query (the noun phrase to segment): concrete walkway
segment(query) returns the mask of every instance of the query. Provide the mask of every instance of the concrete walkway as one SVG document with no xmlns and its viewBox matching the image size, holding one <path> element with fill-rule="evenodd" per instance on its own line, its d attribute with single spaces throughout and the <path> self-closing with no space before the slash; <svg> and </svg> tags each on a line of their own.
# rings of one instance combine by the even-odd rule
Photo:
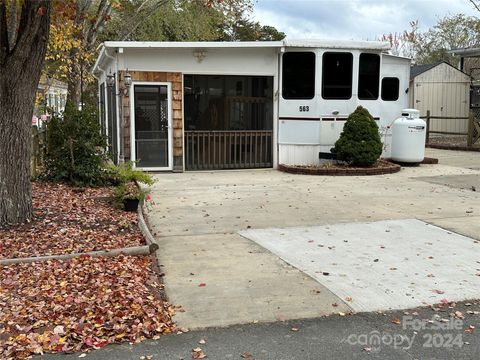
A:
<svg viewBox="0 0 480 360">
<path fill-rule="evenodd" d="M 301 226 L 416 218 L 474 238 L 480 238 L 480 192 L 435 181 L 446 176 L 473 180 L 479 177 L 480 153 L 454 153 L 431 149 L 427 155 L 440 158 L 440 165 L 428 165 L 403 169 L 398 174 L 370 177 L 330 177 L 291 175 L 272 170 L 201 172 L 158 175 L 152 194 L 155 204 L 148 212 L 148 217 L 159 245 L 159 260 L 165 274 L 166 291 L 172 303 L 182 305 L 185 312 L 179 313 L 175 318 L 179 325 L 189 329 L 245 323 L 316 317 L 332 313 L 349 311 L 348 305 L 314 280 L 255 243 L 237 235 L 240 230 L 279 227 Z M 450 165 L 443 165 L 443 156 Z"/>
</svg>

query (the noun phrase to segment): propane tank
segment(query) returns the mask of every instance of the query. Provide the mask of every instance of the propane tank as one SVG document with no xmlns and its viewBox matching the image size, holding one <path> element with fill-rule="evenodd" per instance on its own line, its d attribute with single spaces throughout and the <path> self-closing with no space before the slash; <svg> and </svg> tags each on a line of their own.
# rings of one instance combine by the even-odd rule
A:
<svg viewBox="0 0 480 360">
<path fill-rule="evenodd" d="M 415 109 L 403 109 L 400 117 L 395 120 L 392 126 L 392 137 L 391 158 L 395 161 L 407 163 L 419 163 L 423 161 L 425 153 L 426 127 L 425 121 L 419 118 L 419 111 Z"/>
</svg>

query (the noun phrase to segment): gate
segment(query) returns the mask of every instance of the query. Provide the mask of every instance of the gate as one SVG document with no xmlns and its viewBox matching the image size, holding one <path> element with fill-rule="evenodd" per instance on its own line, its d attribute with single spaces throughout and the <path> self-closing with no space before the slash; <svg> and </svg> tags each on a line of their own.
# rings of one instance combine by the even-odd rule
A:
<svg viewBox="0 0 480 360">
<path fill-rule="evenodd" d="M 469 124 L 468 135 L 467 144 L 468 147 L 472 147 L 477 144 L 480 144 L 480 108 L 478 107 L 472 107 L 471 112 L 472 110 L 473 116 Z"/>
</svg>

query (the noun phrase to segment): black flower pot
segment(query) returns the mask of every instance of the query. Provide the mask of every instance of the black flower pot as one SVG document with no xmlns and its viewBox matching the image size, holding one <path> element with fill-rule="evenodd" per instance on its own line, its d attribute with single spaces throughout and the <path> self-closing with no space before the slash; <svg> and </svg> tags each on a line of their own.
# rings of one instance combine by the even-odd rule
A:
<svg viewBox="0 0 480 360">
<path fill-rule="evenodd" d="M 124 210 L 127 211 L 133 212 L 137 211 L 139 203 L 139 200 L 137 199 L 124 199 L 123 202 L 124 206 Z"/>
</svg>

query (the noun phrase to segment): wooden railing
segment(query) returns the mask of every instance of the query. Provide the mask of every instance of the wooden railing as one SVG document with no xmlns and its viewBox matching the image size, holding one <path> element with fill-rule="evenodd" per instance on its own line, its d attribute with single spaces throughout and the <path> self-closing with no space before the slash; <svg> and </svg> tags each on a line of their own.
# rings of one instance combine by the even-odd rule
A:
<svg viewBox="0 0 480 360">
<path fill-rule="evenodd" d="M 273 163 L 272 158 L 272 130 L 240 130 L 238 131 L 185 131 L 185 148 L 186 170 L 193 170 L 234 169 L 241 168 L 259 168 L 272 167 Z"/>
<path fill-rule="evenodd" d="M 460 135 L 467 136 L 467 147 L 472 147 L 480 138 L 480 125 L 473 112 L 472 111 L 468 117 L 456 117 L 438 116 L 432 115 L 428 109 L 425 116 L 420 117 L 426 121 L 426 144 L 428 145 L 430 142 L 430 134 L 447 135 Z M 432 120 L 460 120 L 467 121 L 467 125 L 468 129 L 467 132 L 463 132 L 441 131 L 431 130 L 432 126 Z"/>
</svg>

